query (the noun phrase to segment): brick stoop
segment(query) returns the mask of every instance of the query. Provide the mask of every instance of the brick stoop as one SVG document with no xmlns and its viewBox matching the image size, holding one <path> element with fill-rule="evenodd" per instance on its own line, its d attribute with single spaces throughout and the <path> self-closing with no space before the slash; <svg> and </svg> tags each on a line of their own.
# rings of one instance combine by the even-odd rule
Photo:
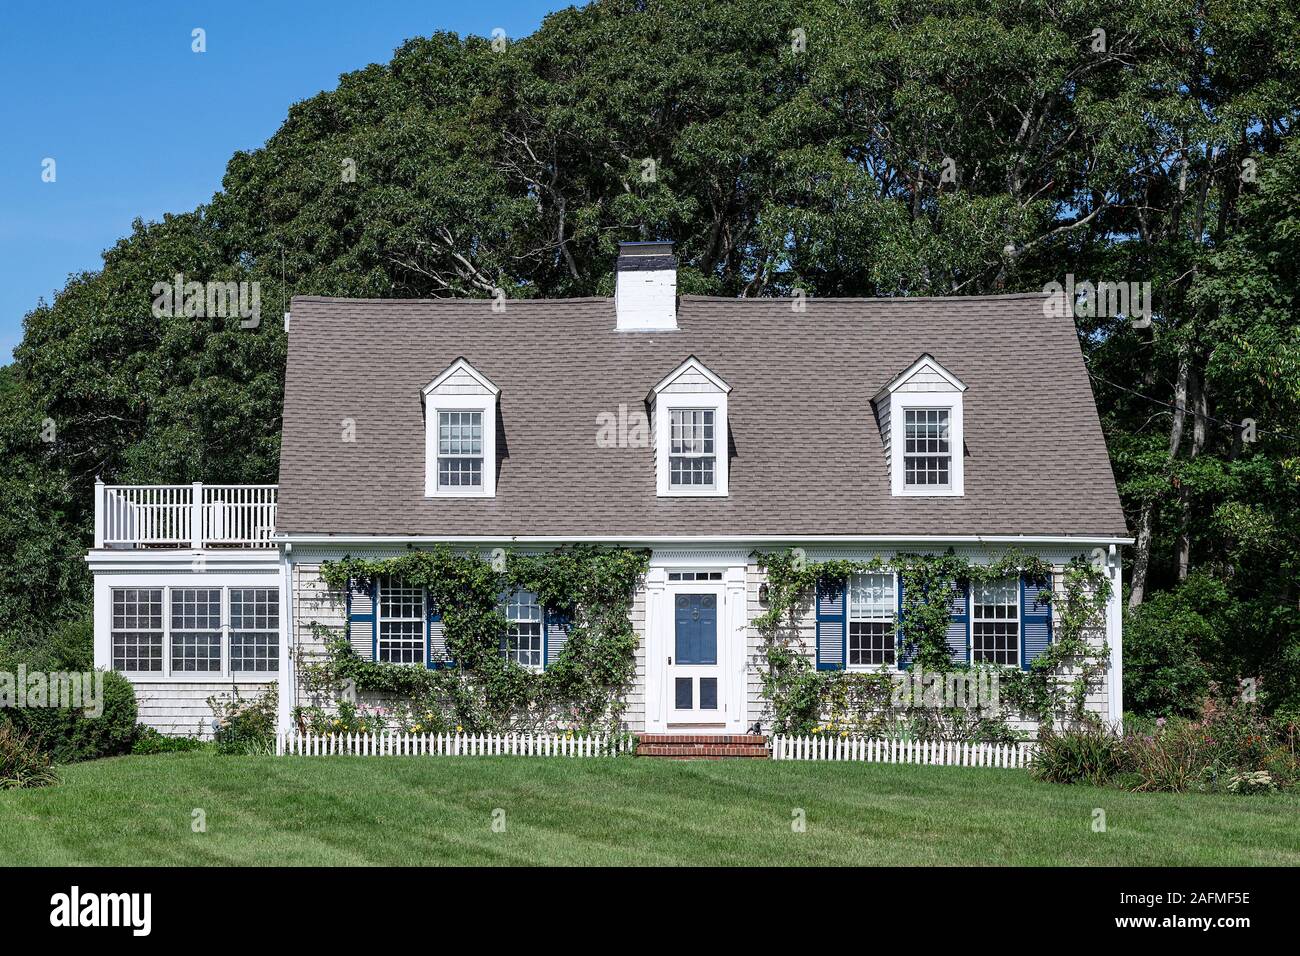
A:
<svg viewBox="0 0 1300 956">
<path fill-rule="evenodd" d="M 770 758 L 771 751 L 766 737 L 759 735 L 647 734 L 640 735 L 636 752 L 637 756 L 677 759 Z"/>
</svg>

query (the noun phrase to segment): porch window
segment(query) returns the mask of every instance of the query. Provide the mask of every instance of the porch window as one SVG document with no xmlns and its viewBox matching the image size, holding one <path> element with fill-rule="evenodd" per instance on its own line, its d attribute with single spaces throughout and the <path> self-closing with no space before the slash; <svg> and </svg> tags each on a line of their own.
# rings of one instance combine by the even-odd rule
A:
<svg viewBox="0 0 1300 956">
<path fill-rule="evenodd" d="M 972 661 L 1018 666 L 1020 662 L 1019 582 L 1013 578 L 977 585 L 972 588 Z"/>
<path fill-rule="evenodd" d="M 113 668 L 120 671 L 133 672 L 160 672 L 163 668 L 163 588 L 149 589 L 112 589 L 113 610 L 111 635 Z"/>
<path fill-rule="evenodd" d="M 669 459 L 671 488 L 712 488 L 715 484 L 716 453 L 715 448 L 715 412 L 711 409 L 670 409 L 670 454 Z"/>
<path fill-rule="evenodd" d="M 894 666 L 896 662 L 896 594 L 894 573 L 878 574 L 855 574 L 850 579 L 848 589 L 848 667 L 862 667 Z"/>
<path fill-rule="evenodd" d="M 388 578 L 378 581 L 378 624 L 376 646 L 376 659 L 382 662 L 406 664 L 422 664 L 425 660 L 425 595 L 423 589 L 401 585 Z"/>
<path fill-rule="evenodd" d="M 942 489 L 951 487 L 951 446 L 949 428 L 949 410 L 944 408 L 905 409 L 904 485 L 908 488 L 927 488 Z"/>
<path fill-rule="evenodd" d="M 221 622 L 222 588 L 173 588 L 171 595 L 170 631 L 171 641 L 171 668 L 173 673 L 190 672 L 220 672 L 222 668 L 222 637 Z"/>
<path fill-rule="evenodd" d="M 278 588 L 237 588 L 230 591 L 230 656 L 232 672 L 274 672 L 279 670 L 279 616 Z"/>
<path fill-rule="evenodd" d="M 535 594 L 522 590 L 516 590 L 507 599 L 504 610 L 508 624 L 506 633 L 502 640 L 502 653 L 506 658 L 531 669 L 542 669 L 543 614 Z"/>
<path fill-rule="evenodd" d="M 480 488 L 483 483 L 483 413 L 479 411 L 442 411 L 438 413 L 439 419 L 438 478 L 439 488 Z"/>
</svg>

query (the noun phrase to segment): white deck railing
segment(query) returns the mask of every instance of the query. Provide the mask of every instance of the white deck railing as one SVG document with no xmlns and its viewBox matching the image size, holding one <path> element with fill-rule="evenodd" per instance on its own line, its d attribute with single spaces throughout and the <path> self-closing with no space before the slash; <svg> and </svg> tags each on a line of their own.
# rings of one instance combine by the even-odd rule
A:
<svg viewBox="0 0 1300 956">
<path fill-rule="evenodd" d="M 430 734 L 391 732 L 372 734 L 320 734 L 295 732 L 276 734 L 276 755 L 324 756 L 339 755 L 372 756 L 493 756 L 497 755 L 583 757 L 611 756 L 633 751 L 635 742 L 631 735 L 625 734 L 579 736 L 567 734 Z"/>
<path fill-rule="evenodd" d="M 274 533 L 277 498 L 277 485 L 211 485 L 198 482 L 188 485 L 107 485 L 97 481 L 95 488 L 95 548 L 148 547 L 198 549 L 212 547 L 267 547 Z"/>
<path fill-rule="evenodd" d="M 1009 744 L 963 743 L 952 741 L 914 741 L 856 738 L 831 735 L 793 736 L 776 735 L 772 739 L 772 759 L 778 760 L 846 761 L 1014 768 L 1028 767 L 1033 755 L 1034 745 L 1031 741 Z"/>
</svg>

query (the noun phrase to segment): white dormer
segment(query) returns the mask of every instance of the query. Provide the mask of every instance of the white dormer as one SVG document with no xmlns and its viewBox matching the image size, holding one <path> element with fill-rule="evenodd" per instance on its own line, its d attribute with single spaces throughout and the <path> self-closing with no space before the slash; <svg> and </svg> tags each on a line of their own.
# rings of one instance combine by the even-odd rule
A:
<svg viewBox="0 0 1300 956">
<path fill-rule="evenodd" d="M 654 414 L 656 480 L 657 496 L 726 496 L 728 492 L 728 447 L 727 402 L 731 387 L 692 355 L 655 385 L 647 397 Z"/>
<path fill-rule="evenodd" d="M 426 435 L 426 497 L 495 497 L 496 443 L 496 406 L 500 389 L 463 358 L 459 358 L 422 390 L 425 409 Z"/>
<path fill-rule="evenodd" d="M 891 489 L 894 496 L 944 497 L 964 495 L 964 446 L 963 395 L 968 387 L 926 353 L 879 391 L 873 399 L 879 419 L 891 476 Z"/>
</svg>

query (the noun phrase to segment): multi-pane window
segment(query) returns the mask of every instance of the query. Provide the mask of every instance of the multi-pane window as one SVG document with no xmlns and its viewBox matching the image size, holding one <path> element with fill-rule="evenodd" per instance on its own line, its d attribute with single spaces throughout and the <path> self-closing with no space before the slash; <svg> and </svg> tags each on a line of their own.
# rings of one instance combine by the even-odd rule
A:
<svg viewBox="0 0 1300 956">
<path fill-rule="evenodd" d="M 170 587 L 112 589 L 111 657 L 113 669 L 130 673 L 151 672 L 163 677 L 190 677 L 210 680 L 213 674 L 239 675 L 273 673 L 279 671 L 279 588 L 210 588 Z"/>
<path fill-rule="evenodd" d="M 390 663 L 415 664 L 424 662 L 425 638 L 425 596 L 422 588 L 405 586 L 387 577 L 378 582 L 378 611 L 377 660 Z"/>
<path fill-rule="evenodd" d="M 279 670 L 279 615 L 278 588 L 236 588 L 230 590 L 230 659 L 232 672 L 273 672 Z"/>
<path fill-rule="evenodd" d="M 220 672 L 222 668 L 222 641 L 221 618 L 222 588 L 172 588 L 170 604 L 171 668 L 173 673 L 186 672 Z"/>
<path fill-rule="evenodd" d="M 848 623 L 848 666 L 893 666 L 896 662 L 895 618 L 896 608 L 895 578 L 892 573 L 880 574 L 855 574 L 850 578 L 847 597 Z"/>
<path fill-rule="evenodd" d="M 133 672 L 157 672 L 163 670 L 163 590 L 159 588 L 151 589 L 112 589 L 112 602 L 113 606 L 111 636 L 113 666 L 115 670 Z"/>
<path fill-rule="evenodd" d="M 670 453 L 669 457 L 670 483 L 671 488 L 688 488 L 709 489 L 715 486 L 715 411 L 710 409 L 670 409 Z"/>
<path fill-rule="evenodd" d="M 502 640 L 502 652 L 507 658 L 527 667 L 537 669 L 542 668 L 543 614 L 535 594 L 522 590 L 515 590 L 505 602 L 504 611 L 508 624 L 506 632 Z"/>
<path fill-rule="evenodd" d="M 951 486 L 950 410 L 942 408 L 904 409 L 904 487 L 946 488 Z"/>
<path fill-rule="evenodd" d="M 1014 578 L 974 586 L 972 601 L 972 627 L 973 661 L 1019 666 L 1020 656 L 1019 583 Z"/>
<path fill-rule="evenodd" d="M 438 486 L 445 489 L 481 488 L 483 483 L 483 411 L 443 411 L 438 413 L 439 426 L 438 447 Z"/>
</svg>

